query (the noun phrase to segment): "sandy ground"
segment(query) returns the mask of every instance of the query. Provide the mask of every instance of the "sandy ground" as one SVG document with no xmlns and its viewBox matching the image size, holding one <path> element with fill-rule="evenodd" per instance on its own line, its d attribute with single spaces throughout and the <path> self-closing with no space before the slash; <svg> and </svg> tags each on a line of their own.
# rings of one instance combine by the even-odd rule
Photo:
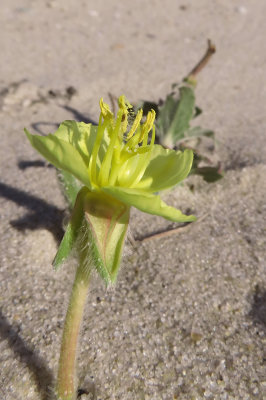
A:
<svg viewBox="0 0 266 400">
<path fill-rule="evenodd" d="M 97 120 L 99 98 L 124 93 L 133 102 L 142 99 L 155 100 L 166 95 L 173 82 L 181 80 L 202 55 L 209 37 L 216 43 L 217 53 L 200 77 L 197 93 L 197 103 L 205 111 L 199 121 L 202 126 L 214 129 L 220 145 L 218 151 L 226 172 L 225 178 L 214 184 L 206 184 L 200 178 L 190 177 L 185 185 L 164 196 L 167 202 L 185 211 L 189 209 L 199 217 L 208 214 L 202 221 L 175 235 L 138 244 L 136 250 L 127 242 L 121 272 L 116 286 L 108 291 L 95 276 L 88 298 L 80 347 L 79 367 L 80 387 L 91 393 L 81 398 L 98 400 L 253 399 L 263 400 L 266 395 L 265 343 L 266 317 L 265 239 L 266 149 L 265 141 L 266 65 L 266 4 L 264 0 L 182 1 L 74 1 L 2 0 L 0 15 L 1 32 L 0 108 L 1 126 L 0 169 L 0 238 L 1 307 L 0 326 L 0 393 L 3 400 L 45 400 L 52 397 L 53 380 L 56 373 L 63 322 L 74 271 L 74 260 L 70 261 L 60 273 L 54 273 L 51 266 L 62 231 L 62 223 L 66 214 L 66 204 L 60 191 L 54 170 L 30 147 L 23 132 L 24 125 L 33 132 L 46 133 L 54 130 L 63 119 Z M 133 210 L 130 229 L 136 237 L 173 226 L 169 222 Z M 77 93 L 71 97 L 66 89 L 72 85 Z"/>
</svg>

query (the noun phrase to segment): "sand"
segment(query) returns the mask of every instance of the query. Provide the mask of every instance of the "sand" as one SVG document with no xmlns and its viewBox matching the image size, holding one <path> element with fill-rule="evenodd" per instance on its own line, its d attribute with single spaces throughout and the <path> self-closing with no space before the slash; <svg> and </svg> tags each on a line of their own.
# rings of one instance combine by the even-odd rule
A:
<svg viewBox="0 0 266 400">
<path fill-rule="evenodd" d="M 204 218 L 197 223 L 170 236 L 137 243 L 135 247 L 127 240 L 120 274 L 116 285 L 107 290 L 95 274 L 89 293 L 82 331 L 78 363 L 80 388 L 88 392 L 81 399 L 108 400 L 205 400 L 262 399 L 266 396 L 265 342 L 266 318 L 265 235 L 266 153 L 265 137 L 266 67 L 265 23 L 266 5 L 264 1 L 151 1 L 75 1 L 71 0 L 31 1 L 2 0 L 0 16 L 1 30 L 0 42 L 1 58 L 0 91 L 1 140 L 0 153 L 0 277 L 1 281 L 0 296 L 1 307 L 0 326 L 0 393 L 3 400 L 52 400 L 63 323 L 75 267 L 75 259 L 70 259 L 60 272 L 55 273 L 51 265 L 67 216 L 67 206 L 57 181 L 56 171 L 31 148 L 23 132 L 24 125 L 35 134 L 53 132 L 61 121 L 69 119 L 98 121 L 98 99 L 103 96 L 108 102 L 108 92 L 116 96 L 123 93 L 133 102 L 163 98 L 173 83 L 181 80 L 202 56 L 208 37 L 216 44 L 217 52 L 209 64 L 201 73 L 197 89 L 197 103 L 204 111 L 197 122 L 215 131 L 218 144 L 217 152 L 225 170 L 225 177 L 217 183 L 207 184 L 199 177 L 190 177 L 183 185 L 162 196 L 167 203 Z M 132 210 L 130 226 L 132 235 L 137 238 L 175 226 L 168 221 Z"/>
</svg>

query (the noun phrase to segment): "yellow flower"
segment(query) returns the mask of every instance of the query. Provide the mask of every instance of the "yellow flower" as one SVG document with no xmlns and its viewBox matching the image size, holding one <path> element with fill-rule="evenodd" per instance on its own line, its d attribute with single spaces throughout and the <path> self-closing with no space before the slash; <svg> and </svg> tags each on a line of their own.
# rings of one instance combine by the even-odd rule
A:
<svg viewBox="0 0 266 400">
<path fill-rule="evenodd" d="M 64 121 L 55 133 L 44 136 L 32 135 L 25 130 L 26 134 L 32 145 L 38 151 L 50 162 L 58 168 L 70 173 L 78 179 L 84 186 L 78 194 L 71 221 L 58 251 L 55 261 L 56 265 L 60 264 L 73 246 L 84 217 L 89 226 L 93 243 L 96 267 L 107 283 L 114 281 L 118 270 L 124 239 L 128 224 L 130 207 L 133 206 L 144 212 L 160 216 L 176 222 L 187 222 L 195 220 L 195 216 L 185 216 L 181 211 L 166 205 L 156 193 L 162 190 L 173 187 L 187 176 L 192 166 L 193 154 L 191 150 L 177 151 L 166 149 L 159 145 L 154 144 L 155 138 L 155 129 L 154 124 L 155 114 L 153 110 L 148 113 L 146 121 L 142 124 L 143 113 L 140 109 L 135 117 L 132 111 L 132 107 L 122 95 L 118 101 L 119 108 L 116 118 L 107 104 L 100 100 L 100 114 L 98 126 L 72 121 Z"/>
</svg>

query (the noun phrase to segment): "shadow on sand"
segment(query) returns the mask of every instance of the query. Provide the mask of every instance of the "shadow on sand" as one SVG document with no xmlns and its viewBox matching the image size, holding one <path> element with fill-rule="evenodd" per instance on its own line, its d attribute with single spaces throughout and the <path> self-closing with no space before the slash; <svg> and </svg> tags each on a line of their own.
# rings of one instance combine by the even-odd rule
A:
<svg viewBox="0 0 266 400">
<path fill-rule="evenodd" d="M 255 323 L 260 325 L 261 326 L 266 330 L 266 288 L 262 288 L 258 284 L 255 289 L 255 293 L 253 296 L 253 298 L 250 313 L 249 311 L 249 316 Z"/>
<path fill-rule="evenodd" d="M 16 359 L 21 363 L 25 365 L 30 372 L 31 372 L 39 392 L 42 400 L 48 400 L 49 396 L 49 390 L 51 390 L 54 381 L 52 373 L 46 364 L 45 360 L 35 353 L 33 349 L 25 341 L 18 332 L 18 329 L 14 328 L 9 322 L 0 309 L 0 336 L 2 340 L 7 340 L 8 345 L 12 350 L 14 354 Z"/>
<path fill-rule="evenodd" d="M 20 189 L 15 188 L 0 182 L 0 197 L 10 200 L 21 206 L 25 207 L 29 212 L 24 215 L 23 217 L 16 220 L 11 220 L 10 224 L 18 230 L 23 231 L 26 229 L 34 230 L 41 229 L 45 229 L 51 232 L 58 244 L 60 242 L 64 233 L 62 226 L 62 223 L 64 215 L 64 211 L 53 205 L 51 205 L 45 201 Z"/>
</svg>

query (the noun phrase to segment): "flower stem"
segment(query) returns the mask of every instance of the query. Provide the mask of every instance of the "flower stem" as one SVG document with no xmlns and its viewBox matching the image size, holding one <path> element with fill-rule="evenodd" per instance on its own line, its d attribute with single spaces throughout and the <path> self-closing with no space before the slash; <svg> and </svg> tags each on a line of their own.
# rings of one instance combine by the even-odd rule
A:
<svg viewBox="0 0 266 400">
<path fill-rule="evenodd" d="M 86 301 L 89 283 L 89 274 L 83 262 L 81 261 L 76 273 L 69 304 L 66 316 L 61 347 L 61 349 L 58 374 L 56 388 L 57 400 L 75 400 L 77 395 L 76 361 L 77 349 L 79 333 L 83 316 L 83 312 Z"/>
</svg>

